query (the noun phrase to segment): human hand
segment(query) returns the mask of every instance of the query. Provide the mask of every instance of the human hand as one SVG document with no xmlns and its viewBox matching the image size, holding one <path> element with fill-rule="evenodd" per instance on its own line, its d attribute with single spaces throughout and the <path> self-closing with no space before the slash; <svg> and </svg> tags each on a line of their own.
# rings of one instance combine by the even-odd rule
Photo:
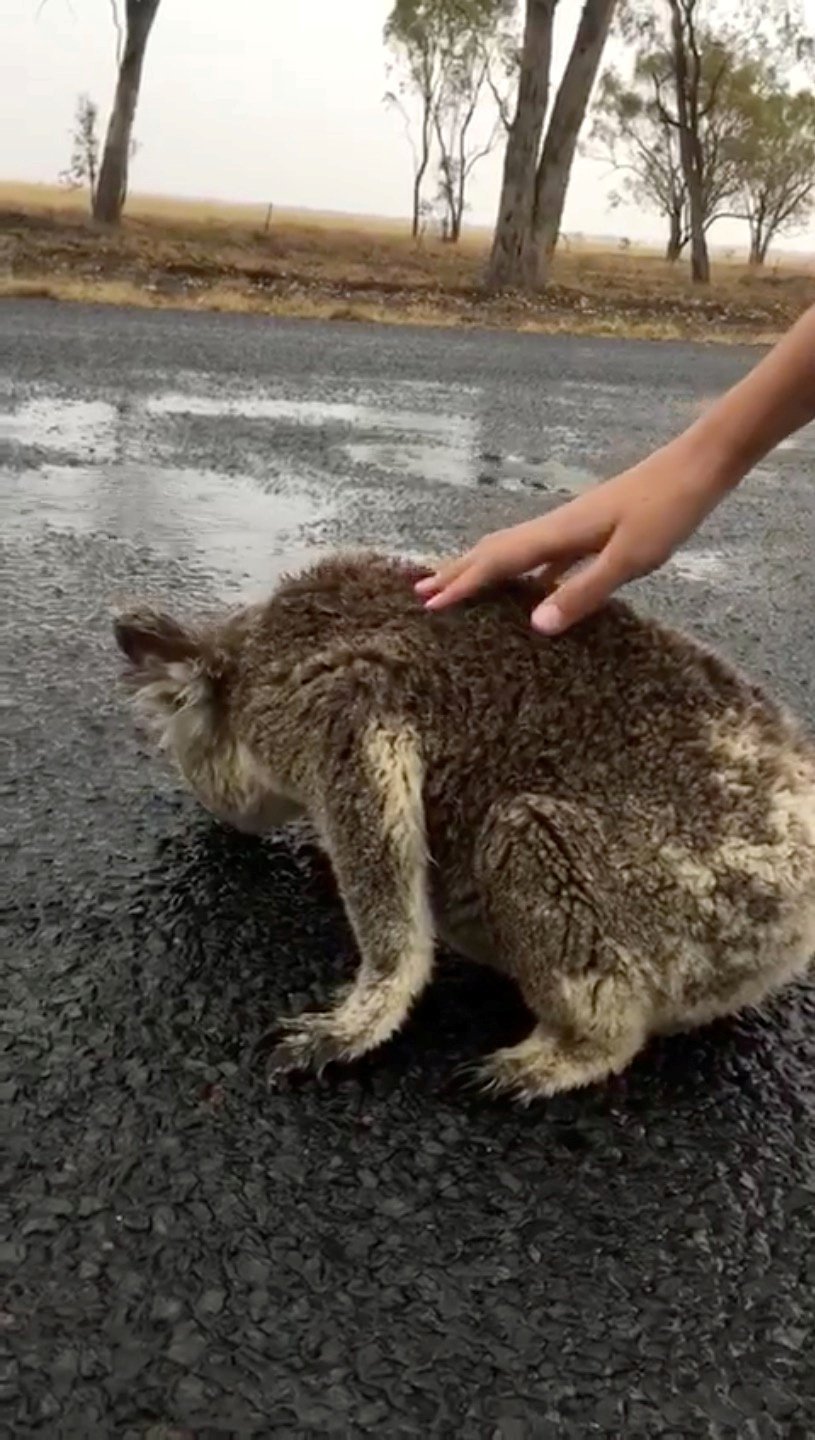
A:
<svg viewBox="0 0 815 1440">
<path fill-rule="evenodd" d="M 720 499 L 725 487 L 711 460 L 683 436 L 624 473 L 604 482 L 544 516 L 489 535 L 460 557 L 442 565 L 434 575 L 417 583 L 416 590 L 431 611 L 440 610 L 507 579 L 538 571 L 545 599 L 532 612 L 532 625 L 543 634 L 557 635 L 604 604 L 619 587 L 660 567 L 691 534 Z M 588 563 L 558 584 L 559 578 L 588 559 Z"/>
</svg>

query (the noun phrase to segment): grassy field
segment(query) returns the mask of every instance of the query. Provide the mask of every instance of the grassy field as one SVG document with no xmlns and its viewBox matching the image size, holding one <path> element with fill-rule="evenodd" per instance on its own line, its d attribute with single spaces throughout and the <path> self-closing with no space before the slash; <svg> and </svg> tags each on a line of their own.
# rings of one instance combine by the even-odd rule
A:
<svg viewBox="0 0 815 1440">
<path fill-rule="evenodd" d="M 266 208 L 133 196 L 120 231 L 100 230 L 87 219 L 87 197 L 49 187 L 0 182 L 0 297 L 32 295 L 57 299 L 394 323 L 489 326 L 536 332 L 740 342 L 772 342 L 815 297 L 815 263 L 790 256 L 758 273 L 725 258 L 714 264 L 714 280 L 706 291 L 690 284 L 683 265 L 673 267 L 645 249 L 614 250 L 567 242 L 559 248 L 550 285 L 537 296 L 486 295 L 481 284 L 490 234 L 473 229 L 456 248 L 427 237 L 418 245 L 411 240 L 404 221 L 275 210 L 268 225 Z"/>
</svg>

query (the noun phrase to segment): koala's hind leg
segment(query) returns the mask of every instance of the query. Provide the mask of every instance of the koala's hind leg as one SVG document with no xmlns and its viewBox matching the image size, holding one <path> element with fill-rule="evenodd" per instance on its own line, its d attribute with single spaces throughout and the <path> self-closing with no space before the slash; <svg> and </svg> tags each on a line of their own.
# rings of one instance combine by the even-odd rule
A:
<svg viewBox="0 0 815 1440">
<path fill-rule="evenodd" d="M 486 1089 L 508 1092 L 525 1101 L 594 1083 L 624 1069 L 644 1043 L 650 1009 L 644 977 L 625 939 L 632 925 L 624 883 L 617 875 L 600 822 L 591 811 L 568 802 L 524 794 L 507 803 L 492 813 L 480 841 L 478 862 L 488 926 L 496 948 L 496 965 L 515 979 L 538 1024 L 522 1043 L 494 1052 L 478 1069 Z"/>
<path fill-rule="evenodd" d="M 351 1060 L 381 1044 L 397 1031 L 431 975 L 434 941 L 427 877 L 427 857 L 422 790 L 423 770 L 417 738 L 407 727 L 373 724 L 338 758 L 326 761 L 320 776 L 320 793 L 316 818 L 360 952 L 361 962 L 354 982 L 328 1011 L 304 1014 L 282 1022 L 283 1037 L 267 1061 L 269 1074 L 298 1069 L 321 1069 L 332 1061 Z"/>
</svg>

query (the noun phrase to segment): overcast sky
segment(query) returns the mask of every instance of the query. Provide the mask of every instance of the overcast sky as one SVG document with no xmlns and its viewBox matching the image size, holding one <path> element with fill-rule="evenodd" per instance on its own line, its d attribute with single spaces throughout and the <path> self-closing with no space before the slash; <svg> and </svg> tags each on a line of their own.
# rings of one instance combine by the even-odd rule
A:
<svg viewBox="0 0 815 1440">
<path fill-rule="evenodd" d="M 135 130 L 139 145 L 132 178 L 132 188 L 145 192 L 398 216 L 408 213 L 412 161 L 400 121 L 381 104 L 388 85 L 382 30 L 390 0 L 162 0 L 150 41 Z M 87 91 L 107 113 L 115 77 L 115 41 L 110 0 L 0 0 L 0 178 L 53 182 L 67 161 L 77 92 Z M 606 196 L 615 183 L 602 165 L 580 158 L 574 168 L 565 217 L 566 230 L 660 239 L 661 222 L 633 207 L 611 210 Z M 499 152 L 476 170 L 470 190 L 470 221 L 490 224 L 494 220 L 500 174 Z M 559 0 L 555 71 L 563 65 L 581 0 Z M 741 225 L 723 221 L 712 233 L 717 244 L 745 243 Z M 792 249 L 815 250 L 815 226 L 784 243 Z M 804 1 L 815 28 L 815 0 Z M 741 0 L 724 0 L 736 10 Z"/>
</svg>

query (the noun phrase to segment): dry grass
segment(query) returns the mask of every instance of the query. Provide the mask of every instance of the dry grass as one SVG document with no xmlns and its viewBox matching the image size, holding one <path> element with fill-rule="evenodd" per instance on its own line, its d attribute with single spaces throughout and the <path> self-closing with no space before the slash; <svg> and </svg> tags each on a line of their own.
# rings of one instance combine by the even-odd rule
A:
<svg viewBox="0 0 815 1440">
<path fill-rule="evenodd" d="M 133 194 L 128 201 L 128 215 L 130 219 L 193 226 L 230 226 L 252 230 L 262 229 L 266 220 L 267 206 L 262 204 L 233 203 L 203 198 L 191 199 L 145 194 Z M 87 218 L 88 198 L 86 191 L 26 182 L 0 180 L 0 211 L 19 209 L 43 212 L 56 211 L 81 218 Z M 350 217 L 346 214 L 328 211 L 313 211 L 274 207 L 274 225 L 279 221 L 295 226 L 316 224 L 321 228 L 348 227 Z M 399 235 L 404 233 L 405 223 L 402 219 L 391 219 L 375 216 L 353 215 L 354 230 Z"/>
<path fill-rule="evenodd" d="M 120 231 L 99 230 L 87 219 L 85 197 L 51 188 L 0 183 L 0 295 L 44 295 L 58 299 L 171 308 L 201 309 L 395 323 L 494 326 L 534 332 L 767 342 L 776 338 L 815 296 L 815 266 L 791 259 L 760 274 L 724 260 L 716 264 L 710 290 L 693 288 L 684 272 L 646 251 L 605 251 L 589 245 L 564 247 L 557 257 L 550 286 L 536 297 L 485 294 L 481 282 L 489 234 L 473 230 L 457 248 L 429 239 L 414 245 L 403 222 L 275 210 L 267 232 L 265 208 L 134 196 Z"/>
</svg>

